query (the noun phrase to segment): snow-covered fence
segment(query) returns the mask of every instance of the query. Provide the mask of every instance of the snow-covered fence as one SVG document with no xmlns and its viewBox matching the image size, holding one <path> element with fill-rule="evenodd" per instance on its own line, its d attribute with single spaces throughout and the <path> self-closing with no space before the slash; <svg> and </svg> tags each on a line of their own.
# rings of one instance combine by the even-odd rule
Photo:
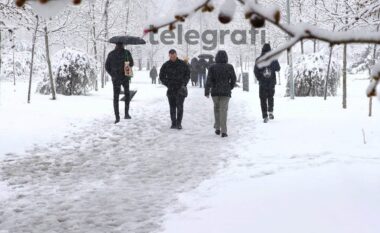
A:
<svg viewBox="0 0 380 233">
<path fill-rule="evenodd" d="M 324 94 L 325 82 L 327 74 L 327 66 L 329 58 L 328 55 L 322 52 L 300 55 L 294 63 L 293 74 L 294 74 L 295 96 L 323 96 Z M 337 94 L 337 90 L 339 82 L 340 73 L 340 69 L 339 65 L 337 61 L 333 59 L 331 62 L 329 76 L 327 82 L 327 96 L 334 96 Z M 286 71 L 287 84 L 287 88 L 286 95 L 290 97 L 290 89 L 289 72 L 288 68 Z"/>
<path fill-rule="evenodd" d="M 54 78 L 56 85 L 56 90 L 58 94 L 69 95 L 85 95 L 90 91 L 94 89 L 97 75 L 96 74 L 96 67 L 95 60 L 88 55 L 82 52 L 70 49 L 64 49 L 59 51 L 54 55 L 53 60 L 53 66 Z M 43 94 L 51 94 L 49 79 L 45 78 L 43 82 L 38 85 L 37 91 Z"/>
</svg>

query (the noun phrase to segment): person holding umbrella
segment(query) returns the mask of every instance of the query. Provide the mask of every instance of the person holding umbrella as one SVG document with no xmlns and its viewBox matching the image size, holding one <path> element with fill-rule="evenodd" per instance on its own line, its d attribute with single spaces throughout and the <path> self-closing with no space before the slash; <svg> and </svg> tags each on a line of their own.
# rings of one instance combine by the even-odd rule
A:
<svg viewBox="0 0 380 233">
<path fill-rule="evenodd" d="M 119 98 L 121 90 L 121 86 L 123 86 L 125 97 L 125 112 L 124 119 L 131 119 L 131 116 L 129 114 L 130 98 L 130 94 L 129 87 L 130 79 L 133 75 L 132 70 L 134 63 L 133 58 L 129 50 L 124 49 L 124 44 L 145 44 L 145 41 L 142 39 L 137 37 L 123 36 L 117 36 L 111 38 L 108 42 L 116 44 L 115 49 L 109 53 L 106 61 L 105 68 L 108 74 L 112 77 L 113 89 L 113 102 L 115 117 L 115 124 L 120 123 L 119 102 Z"/>
<path fill-rule="evenodd" d="M 164 85 L 168 88 L 167 93 L 170 109 L 171 122 L 172 122 L 171 129 L 182 129 L 182 122 L 184 106 L 184 101 L 187 96 L 187 85 L 190 79 L 190 70 L 188 65 L 182 60 L 178 59 L 176 51 L 172 48 L 169 52 L 169 61 L 165 62 L 162 66 L 160 70 L 159 77 L 163 85 Z"/>
</svg>

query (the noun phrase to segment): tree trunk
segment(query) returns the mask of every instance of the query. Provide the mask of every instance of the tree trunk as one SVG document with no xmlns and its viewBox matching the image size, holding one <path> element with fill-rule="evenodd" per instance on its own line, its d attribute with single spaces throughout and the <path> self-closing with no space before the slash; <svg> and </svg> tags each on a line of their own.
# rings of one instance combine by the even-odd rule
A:
<svg viewBox="0 0 380 233">
<path fill-rule="evenodd" d="M 331 45 L 330 50 L 330 52 L 328 66 L 327 73 L 325 81 L 324 94 L 324 100 L 328 99 L 327 98 L 327 94 L 328 82 L 330 72 L 330 68 L 331 64 L 332 56 L 333 47 Z"/>
<path fill-rule="evenodd" d="M 31 58 L 30 69 L 29 85 L 28 88 L 28 96 L 27 103 L 30 103 L 31 99 L 31 92 L 32 80 L 33 72 L 34 56 L 35 46 L 36 42 L 37 32 L 39 24 L 39 19 L 37 15 L 36 18 L 36 25 L 35 30 L 33 35 L 32 44 Z"/>
<path fill-rule="evenodd" d="M 370 97 L 369 100 L 369 117 L 372 117 L 372 99 L 374 98 Z"/>
<path fill-rule="evenodd" d="M 12 56 L 13 76 L 14 86 L 16 86 L 16 81 L 15 66 L 15 42 L 14 31 L 12 34 L 12 44 L 13 42 L 12 49 Z"/>
<path fill-rule="evenodd" d="M 130 12 L 130 0 L 128 0 L 126 1 L 127 7 L 127 11 L 126 20 L 125 31 L 125 35 L 127 35 L 128 31 L 129 20 Z"/>
<path fill-rule="evenodd" d="M 51 63 L 50 57 L 49 46 L 49 41 L 48 36 L 47 25 L 45 25 L 44 30 L 45 43 L 46 51 L 46 57 L 48 68 L 48 73 L 51 86 L 52 98 L 52 100 L 56 100 L 56 93 L 55 86 L 53 78 Z"/>
<path fill-rule="evenodd" d="M 346 43 L 343 47 L 343 104 L 343 109 L 346 109 L 347 107 L 347 46 Z"/>
<path fill-rule="evenodd" d="M 2 61 L 2 52 L 1 48 L 2 40 L 2 32 L 0 28 L 0 75 L 1 75 Z"/>
<path fill-rule="evenodd" d="M 108 37 L 108 10 L 110 2 L 110 0 L 106 0 L 105 4 L 104 13 L 105 22 L 104 25 L 104 32 L 105 30 L 103 45 L 103 52 L 102 63 L 101 68 L 102 66 L 101 75 L 101 87 L 104 88 L 106 83 L 105 76 L 105 65 L 106 47 L 106 41 Z"/>
<path fill-rule="evenodd" d="M 92 23 L 91 31 L 93 46 L 93 50 L 96 63 L 96 70 L 98 70 L 98 54 L 97 50 L 96 33 L 95 16 L 95 8 L 94 3 L 89 2 L 90 12 L 90 16 Z M 98 91 L 98 73 L 96 76 L 95 87 L 95 91 Z"/>
</svg>

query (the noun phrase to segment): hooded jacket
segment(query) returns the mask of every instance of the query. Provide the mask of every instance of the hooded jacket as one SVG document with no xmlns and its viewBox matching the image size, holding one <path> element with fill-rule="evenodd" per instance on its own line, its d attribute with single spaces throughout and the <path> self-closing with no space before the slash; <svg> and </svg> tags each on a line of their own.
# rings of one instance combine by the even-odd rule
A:
<svg viewBox="0 0 380 233">
<path fill-rule="evenodd" d="M 256 77 L 256 78 L 259 82 L 260 87 L 269 88 L 273 88 L 276 84 L 276 72 L 280 70 L 280 66 L 278 60 L 273 60 L 269 66 L 259 68 L 256 64 L 254 68 L 254 73 Z M 256 63 L 257 63 L 257 59 L 258 59 L 263 56 L 267 53 L 271 51 L 271 46 L 268 44 L 264 44 L 261 55 L 256 59 Z"/>
<path fill-rule="evenodd" d="M 228 56 L 226 52 L 222 50 L 217 52 L 216 59 L 216 63 L 210 66 L 209 69 L 205 90 L 205 95 L 208 97 L 211 91 L 211 96 L 220 96 L 231 97 L 231 91 L 234 87 L 236 83 L 236 76 L 235 71 L 232 65 L 228 63 Z"/>
</svg>

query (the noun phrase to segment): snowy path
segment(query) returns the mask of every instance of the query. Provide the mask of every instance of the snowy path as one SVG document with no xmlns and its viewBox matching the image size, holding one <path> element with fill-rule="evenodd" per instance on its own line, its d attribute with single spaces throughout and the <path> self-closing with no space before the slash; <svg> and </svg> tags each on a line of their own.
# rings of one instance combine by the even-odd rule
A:
<svg viewBox="0 0 380 233">
<path fill-rule="evenodd" d="M 44 116 L 44 120 L 56 117 L 49 112 L 57 112 L 57 116 L 67 117 L 79 113 L 80 119 L 74 130 L 57 128 L 69 134 L 61 140 L 36 146 L 24 153 L 10 153 L 0 157 L 0 231 L 19 232 L 122 232 L 144 233 L 162 231 L 166 213 L 180 213 L 194 205 L 198 209 L 208 209 L 208 204 L 199 200 L 215 195 L 215 190 L 222 190 L 226 185 L 243 180 L 260 178 L 285 172 L 336 163 L 380 163 L 378 148 L 379 130 L 378 118 L 368 119 L 365 114 L 367 104 L 361 98 L 365 83 L 358 87 L 358 97 L 352 96 L 349 110 L 338 110 L 340 98 L 332 98 L 327 102 L 317 98 L 298 98 L 294 102 L 282 97 L 281 91 L 276 96 L 276 120 L 267 125 L 261 123 L 256 85 L 250 93 L 244 93 L 240 89 L 234 90 L 229 112 L 229 138 L 223 139 L 214 135 L 213 128 L 212 102 L 203 97 L 203 89 L 189 88 L 189 97 L 185 102 L 184 131 L 170 130 L 168 105 L 163 87 L 150 85 L 146 81 L 132 85 L 140 90 L 132 102 L 132 120 L 113 125 L 111 89 L 101 95 L 78 98 L 64 98 L 48 108 L 32 108 Z M 10 141 L 7 134 L 2 135 L 3 144 L 12 143 L 8 148 L 15 148 L 14 140 L 25 136 L 13 131 L 13 127 L 4 125 L 5 132 L 13 134 Z M 367 144 L 363 144 L 362 132 L 363 128 L 367 136 Z M 21 121 L 19 128 L 28 127 L 30 123 Z M 22 115 L 15 114 L 15 120 L 20 120 Z M 39 123 L 28 131 L 39 129 Z M 186 195 L 190 204 L 181 200 Z M 50 120 L 48 126 L 54 126 L 54 122 Z M 93 118 L 92 111 L 98 111 Z M 380 106 L 375 102 L 374 109 Z"/>
<path fill-rule="evenodd" d="M 150 232 L 159 229 L 159 223 L 166 207 L 175 202 L 178 194 L 196 188 L 199 183 L 213 175 L 218 168 L 225 165 L 231 156 L 237 156 L 235 149 L 237 138 L 232 137 L 225 140 L 213 135 L 212 125 L 211 102 L 204 99 L 201 89 L 190 89 L 191 97 L 187 99 L 185 106 L 184 131 L 169 130 L 169 117 L 166 99 L 161 95 L 166 91 L 162 88 L 155 92 L 150 87 L 145 91 L 150 95 L 143 100 L 136 98 L 133 109 L 132 113 L 133 121 L 124 121 L 119 125 L 112 125 L 111 119 L 96 120 L 91 127 L 83 128 L 74 135 L 66 136 L 64 140 L 44 146 L 38 146 L 24 154 L 7 154 L 6 159 L 1 162 L 0 176 L 2 181 L 8 183 L 10 198 L 0 203 L 0 230 L 8 230 L 12 232 Z M 235 130 L 232 134 L 247 132 L 244 127 L 252 128 L 254 123 L 245 112 L 247 106 L 236 106 L 240 111 L 235 111 L 239 116 L 239 121 L 246 126 L 237 127 L 241 132 Z M 238 118 L 231 113 L 231 118 Z M 241 115 L 248 118 L 242 120 Z"/>
</svg>

